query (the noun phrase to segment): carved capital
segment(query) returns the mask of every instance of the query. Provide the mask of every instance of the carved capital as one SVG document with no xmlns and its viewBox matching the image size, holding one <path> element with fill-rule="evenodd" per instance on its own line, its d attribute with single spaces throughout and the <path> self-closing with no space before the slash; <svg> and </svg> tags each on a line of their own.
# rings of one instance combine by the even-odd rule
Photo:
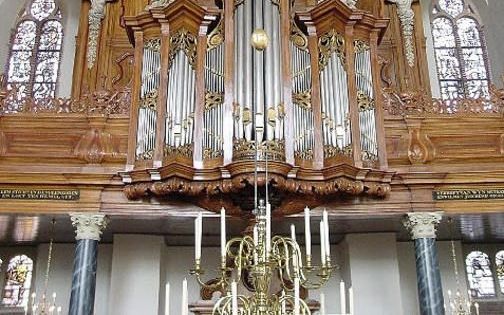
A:
<svg viewBox="0 0 504 315">
<path fill-rule="evenodd" d="M 412 4 L 413 0 L 387 0 L 390 2 L 396 4 L 398 16 L 401 23 L 404 43 L 404 47 L 406 58 L 408 62 L 409 66 L 413 67 L 415 62 L 415 56 L 413 40 L 414 30 L 414 20 L 415 16 L 414 12 L 412 8 Z"/>
<path fill-rule="evenodd" d="M 410 231 L 412 239 L 414 240 L 422 238 L 436 238 L 436 233 L 438 225 L 442 219 L 442 212 L 415 212 L 411 213 L 408 213 L 407 216 L 403 222 L 404 226 Z"/>
<path fill-rule="evenodd" d="M 70 215 L 72 224 L 76 230 L 76 240 L 91 240 L 100 241 L 101 235 L 104 229 L 106 228 L 109 221 L 105 215 L 99 214 L 90 214 L 74 213 Z"/>
</svg>

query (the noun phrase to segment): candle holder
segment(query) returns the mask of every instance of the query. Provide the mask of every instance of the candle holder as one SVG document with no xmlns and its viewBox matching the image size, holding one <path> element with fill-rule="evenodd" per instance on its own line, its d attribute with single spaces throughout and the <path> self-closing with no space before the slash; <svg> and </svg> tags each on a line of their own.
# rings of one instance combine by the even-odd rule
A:
<svg viewBox="0 0 504 315">
<path fill-rule="evenodd" d="M 321 287 L 330 279 L 336 267 L 332 265 L 328 249 L 323 249 L 321 265 L 313 266 L 311 254 L 303 261 L 301 249 L 294 237 L 274 236 L 268 239 L 270 225 L 270 214 L 264 201 L 261 199 L 257 208 L 253 235 L 247 235 L 229 240 L 225 245 L 225 257 L 222 257 L 220 274 L 212 284 L 208 284 L 202 278 L 205 272 L 201 267 L 201 263 L 199 258 L 195 260 L 195 265 L 191 272 L 202 287 L 212 290 L 218 289 L 226 294 L 219 299 L 212 310 L 214 315 L 286 315 L 311 314 L 309 307 L 299 296 L 300 287 L 307 289 L 317 289 Z M 247 280 L 252 286 L 252 295 L 248 296 L 238 294 L 231 289 L 233 283 L 240 283 L 244 274 L 249 275 Z M 273 274 L 278 274 L 284 294 L 280 296 L 271 292 L 271 279 Z M 321 238 L 327 246 L 328 231 Z M 320 225 L 328 229 L 327 220 Z M 198 247 L 202 242 L 197 240 Z"/>
</svg>

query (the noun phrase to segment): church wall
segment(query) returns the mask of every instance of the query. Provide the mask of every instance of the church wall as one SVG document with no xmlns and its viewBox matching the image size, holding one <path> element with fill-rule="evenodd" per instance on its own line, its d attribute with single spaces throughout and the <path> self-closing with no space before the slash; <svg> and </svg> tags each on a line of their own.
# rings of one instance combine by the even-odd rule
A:
<svg viewBox="0 0 504 315">
<path fill-rule="evenodd" d="M 348 245 L 352 285 L 355 295 L 355 315 L 377 314 L 384 315 L 401 315 L 402 311 L 401 294 L 399 276 L 399 269 L 396 244 L 396 237 L 395 233 L 378 233 L 374 234 L 351 234 L 346 236 L 345 241 Z"/>
<path fill-rule="evenodd" d="M 61 97 L 67 97 L 71 96 L 72 80 L 76 43 L 76 39 L 79 23 L 81 1 L 61 1 L 61 6 L 63 18 L 64 35 L 60 73 L 57 92 L 57 95 Z M 2 12 L 2 17 L 0 21 L 0 73 L 4 73 L 8 57 L 11 31 L 14 28 L 17 17 L 25 1 L 13 0 L 7 1 L 0 1 L 0 12 Z"/>
<path fill-rule="evenodd" d="M 504 1 L 488 1 L 488 6 L 484 0 L 472 0 L 479 13 L 482 22 L 485 28 L 486 41 L 489 58 L 492 80 L 495 85 L 499 87 L 503 87 L 504 64 L 502 61 L 502 51 L 504 51 L 504 23 L 502 23 L 502 12 L 504 12 Z M 432 0 L 420 0 L 423 14 L 422 18 L 424 23 L 424 32 L 426 35 L 426 40 L 427 54 L 432 93 L 434 97 L 439 97 L 440 95 L 436 66 L 434 57 L 432 36 L 430 20 L 430 12 Z"/>
</svg>

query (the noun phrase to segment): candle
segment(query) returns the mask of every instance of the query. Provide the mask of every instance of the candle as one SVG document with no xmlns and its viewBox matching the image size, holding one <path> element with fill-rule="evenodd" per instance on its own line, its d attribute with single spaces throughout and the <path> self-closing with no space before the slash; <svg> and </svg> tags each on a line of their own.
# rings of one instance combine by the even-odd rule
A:
<svg viewBox="0 0 504 315">
<path fill-rule="evenodd" d="M 311 236 L 310 217 L 310 210 L 307 206 L 304 211 L 305 217 L 305 233 L 306 253 L 307 257 L 310 257 L 311 255 Z"/>
<path fill-rule="evenodd" d="M 480 314 L 479 309 L 479 303 L 476 302 L 474 305 L 476 310 L 476 315 L 479 315 Z"/>
<path fill-rule="evenodd" d="M 53 315 L 54 313 L 55 307 L 54 306 L 50 306 L 49 309 L 49 315 Z"/>
<path fill-rule="evenodd" d="M 340 298 L 341 310 L 341 314 L 347 314 L 346 301 L 346 292 L 345 283 L 342 279 L 340 282 Z"/>
<path fill-rule="evenodd" d="M 200 212 L 195 220 L 195 259 L 196 261 L 200 261 L 201 257 L 201 250 L 202 230 L 202 213 Z"/>
<path fill-rule="evenodd" d="M 296 236 L 295 225 L 293 224 L 292 223 L 290 227 L 291 233 L 291 238 L 295 243 L 296 241 Z"/>
<path fill-rule="evenodd" d="M 326 264 L 326 257 L 325 244 L 324 237 L 325 233 L 324 230 L 324 226 L 323 221 L 320 221 L 320 241 L 321 259 L 321 263 L 324 268 Z"/>
<path fill-rule="evenodd" d="M 61 305 L 60 307 L 57 308 L 57 315 L 61 315 L 62 309 Z"/>
<path fill-rule="evenodd" d="M 349 289 L 349 313 L 350 315 L 354 315 L 355 314 L 354 301 L 354 296 L 353 289 L 351 286 Z"/>
<path fill-rule="evenodd" d="M 258 251 L 257 253 L 258 245 L 258 229 L 257 225 L 255 225 L 253 231 L 254 250 L 254 261 L 257 265 L 258 261 Z"/>
<path fill-rule="evenodd" d="M 56 299 L 56 295 L 57 297 L 56 292 L 53 292 L 52 296 L 53 300 L 53 303 L 55 303 Z"/>
<path fill-rule="evenodd" d="M 233 280 L 231 284 L 232 302 L 232 315 L 238 315 L 238 304 L 237 287 L 237 283 Z"/>
<path fill-rule="evenodd" d="M 326 315 L 325 302 L 325 295 L 324 293 L 320 293 L 320 314 L 322 315 Z"/>
<path fill-rule="evenodd" d="M 325 245 L 326 256 L 329 257 L 330 257 L 330 246 L 329 229 L 328 218 L 328 214 L 326 210 L 324 210 L 323 213 L 324 229 L 325 235 L 324 239 L 326 244 Z"/>
<path fill-rule="evenodd" d="M 266 205 L 266 258 L 269 259 L 269 256 L 271 248 L 271 205 L 272 204 L 268 203 Z"/>
<path fill-rule="evenodd" d="M 182 301 L 182 310 L 181 315 L 188 315 L 188 296 L 187 285 L 187 281 L 185 278 L 183 281 Z"/>
<path fill-rule="evenodd" d="M 226 228 L 225 209 L 223 208 L 222 207 L 220 215 L 221 229 L 221 253 L 222 261 L 225 261 L 226 253 Z"/>
<path fill-rule="evenodd" d="M 165 290 L 165 315 L 169 315 L 170 311 L 170 284 L 169 281 L 166 285 Z"/>
<path fill-rule="evenodd" d="M 299 282 L 299 278 L 297 277 L 295 278 L 294 279 L 294 315 L 299 315 L 300 307 L 299 295 L 300 291 Z"/>
</svg>

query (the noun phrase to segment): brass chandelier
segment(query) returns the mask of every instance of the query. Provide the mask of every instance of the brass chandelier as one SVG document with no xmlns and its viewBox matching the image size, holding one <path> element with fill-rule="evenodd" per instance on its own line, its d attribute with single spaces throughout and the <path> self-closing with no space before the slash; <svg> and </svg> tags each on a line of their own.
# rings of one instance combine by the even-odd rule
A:
<svg viewBox="0 0 504 315">
<path fill-rule="evenodd" d="M 301 249 L 295 238 L 295 226 L 291 225 L 291 238 L 277 235 L 272 237 L 271 232 L 271 206 L 268 201 L 268 185 L 266 184 L 266 199 L 258 200 L 257 176 L 258 168 L 258 145 L 255 145 L 255 183 L 254 188 L 255 198 L 254 223 L 252 233 L 226 241 L 225 209 L 221 210 L 221 253 L 220 276 L 210 285 L 201 279 L 204 272 L 201 266 L 202 217 L 200 213 L 195 221 L 195 266 L 191 272 L 201 286 L 207 289 L 225 292 L 215 304 L 212 315 L 310 315 L 311 311 L 308 305 L 300 296 L 301 287 L 305 289 L 318 289 L 328 281 L 335 268 L 331 263 L 328 218 L 327 211 L 323 212 L 323 218 L 320 222 L 321 258 L 320 265 L 312 264 L 310 220 L 310 210 L 305 208 L 305 230 L 306 256 L 303 260 Z M 264 30 L 258 29 L 252 33 L 252 46 L 258 51 L 262 51 L 267 48 L 269 39 Z M 255 139 L 263 139 L 264 130 L 262 113 L 255 113 Z M 251 295 L 239 294 L 237 289 L 240 282 L 247 282 Z M 278 275 L 281 289 L 273 293 L 272 286 L 272 275 Z M 265 154 L 265 167 L 266 183 L 268 177 L 268 154 Z"/>
</svg>

